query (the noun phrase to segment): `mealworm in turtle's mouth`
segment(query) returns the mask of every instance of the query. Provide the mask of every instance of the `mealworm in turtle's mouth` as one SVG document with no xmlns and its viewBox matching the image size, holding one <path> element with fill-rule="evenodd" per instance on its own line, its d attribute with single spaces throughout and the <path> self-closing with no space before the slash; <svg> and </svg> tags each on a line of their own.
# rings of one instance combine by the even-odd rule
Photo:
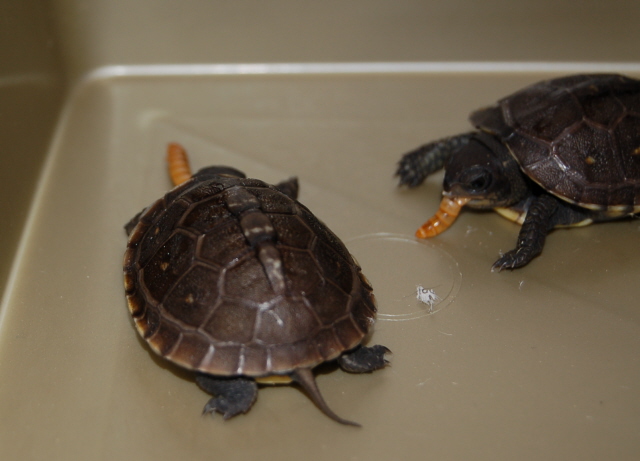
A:
<svg viewBox="0 0 640 461">
<path fill-rule="evenodd" d="M 443 232 L 453 224 L 459 214 L 462 207 L 471 200 L 469 198 L 453 197 L 444 196 L 440 204 L 438 211 L 416 231 L 415 235 L 418 238 L 424 239 L 433 237 Z"/>
</svg>

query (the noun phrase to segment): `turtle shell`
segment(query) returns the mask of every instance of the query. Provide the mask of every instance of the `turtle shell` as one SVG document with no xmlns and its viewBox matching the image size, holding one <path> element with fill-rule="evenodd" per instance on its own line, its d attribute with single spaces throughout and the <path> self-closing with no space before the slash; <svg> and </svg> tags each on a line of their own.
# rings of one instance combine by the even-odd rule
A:
<svg viewBox="0 0 640 461">
<path fill-rule="evenodd" d="M 598 74 L 594 75 L 577 75 L 539 82 L 502 99 L 494 106 L 477 111 L 470 116 L 471 122 L 478 128 L 500 137 L 520 165 L 523 172 L 546 190 L 567 201 L 594 210 L 606 210 L 610 215 L 640 212 L 640 81 L 619 75 Z"/>
<path fill-rule="evenodd" d="M 304 206 L 272 186 L 258 180 L 201 174 L 197 174 L 143 211 L 130 235 L 124 261 L 125 284 L 130 312 L 140 334 L 158 354 L 185 368 L 215 375 L 243 375 L 253 377 L 286 373 L 298 368 L 314 366 L 358 345 L 373 325 L 376 309 L 371 287 L 342 242 Z"/>
</svg>

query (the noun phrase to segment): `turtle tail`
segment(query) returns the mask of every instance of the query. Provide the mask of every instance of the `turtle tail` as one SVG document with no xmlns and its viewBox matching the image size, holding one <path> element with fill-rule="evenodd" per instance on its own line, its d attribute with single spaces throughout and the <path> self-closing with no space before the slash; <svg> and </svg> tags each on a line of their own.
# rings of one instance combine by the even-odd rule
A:
<svg viewBox="0 0 640 461">
<path fill-rule="evenodd" d="M 322 412 L 330 418 L 339 423 L 352 426 L 361 427 L 358 423 L 341 418 L 331 410 L 323 398 L 320 392 L 311 369 L 309 368 L 300 368 L 291 373 L 291 378 L 303 388 L 311 399 Z"/>
</svg>

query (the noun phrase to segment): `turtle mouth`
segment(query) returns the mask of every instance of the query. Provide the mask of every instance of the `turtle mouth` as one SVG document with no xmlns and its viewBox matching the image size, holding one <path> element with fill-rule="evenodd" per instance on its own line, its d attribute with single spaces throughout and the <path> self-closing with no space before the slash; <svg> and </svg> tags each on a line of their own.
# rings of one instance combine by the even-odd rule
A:
<svg viewBox="0 0 640 461">
<path fill-rule="evenodd" d="M 451 192 L 453 191 L 443 191 L 443 201 L 445 197 L 453 201 L 464 201 L 464 205 L 477 209 L 492 209 L 496 206 L 497 200 L 492 197 L 486 196 L 478 197 L 480 196 L 475 196 L 459 191 Z"/>
</svg>

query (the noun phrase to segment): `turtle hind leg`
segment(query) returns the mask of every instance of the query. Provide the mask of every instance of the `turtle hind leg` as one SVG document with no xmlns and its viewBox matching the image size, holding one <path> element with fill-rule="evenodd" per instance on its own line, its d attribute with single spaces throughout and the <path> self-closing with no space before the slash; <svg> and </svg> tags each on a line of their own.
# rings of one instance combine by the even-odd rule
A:
<svg viewBox="0 0 640 461">
<path fill-rule="evenodd" d="M 336 413 L 331 410 L 325 401 L 320 392 L 311 369 L 309 368 L 301 368 L 293 371 L 290 375 L 293 381 L 297 383 L 305 390 L 307 394 L 316 405 L 326 416 L 339 423 L 352 426 L 361 427 L 358 423 L 341 418 Z"/>
<path fill-rule="evenodd" d="M 257 383 L 253 379 L 241 377 L 235 378 L 221 378 L 203 374 L 196 377 L 196 382 L 199 387 L 205 391 L 214 395 L 205 406 L 203 410 L 203 414 L 212 414 L 215 412 L 221 413 L 225 420 L 242 413 L 246 413 L 251 407 L 257 398 L 258 388 Z"/>
<path fill-rule="evenodd" d="M 444 138 L 424 145 L 403 155 L 399 162 L 395 175 L 399 177 L 399 186 L 417 187 L 431 174 L 443 168 L 446 160 L 451 154 L 467 144 L 475 132 L 471 132 L 455 136 Z"/>
<path fill-rule="evenodd" d="M 353 373 L 365 373 L 374 371 L 383 368 L 389 363 L 385 358 L 385 354 L 391 352 L 387 347 L 380 345 L 375 345 L 370 347 L 360 346 L 340 356 L 337 360 L 339 366 L 345 371 Z"/>
</svg>

